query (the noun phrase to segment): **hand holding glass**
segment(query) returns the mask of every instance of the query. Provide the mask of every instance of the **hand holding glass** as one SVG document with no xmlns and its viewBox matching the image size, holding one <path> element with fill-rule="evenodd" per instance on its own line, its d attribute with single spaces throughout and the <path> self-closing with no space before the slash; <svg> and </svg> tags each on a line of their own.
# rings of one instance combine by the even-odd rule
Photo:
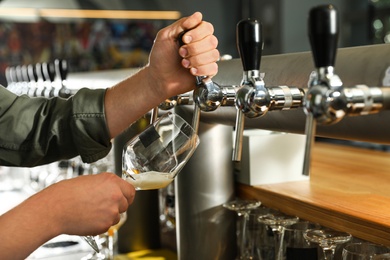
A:
<svg viewBox="0 0 390 260">
<path fill-rule="evenodd" d="M 175 114 L 168 112 L 127 143 L 124 148 L 122 162 L 122 177 L 133 185 L 136 190 L 140 190 L 157 189 L 165 187 L 172 182 L 175 177 L 191 157 L 199 143 L 199 139 L 193 128 L 182 118 Z"/>
</svg>

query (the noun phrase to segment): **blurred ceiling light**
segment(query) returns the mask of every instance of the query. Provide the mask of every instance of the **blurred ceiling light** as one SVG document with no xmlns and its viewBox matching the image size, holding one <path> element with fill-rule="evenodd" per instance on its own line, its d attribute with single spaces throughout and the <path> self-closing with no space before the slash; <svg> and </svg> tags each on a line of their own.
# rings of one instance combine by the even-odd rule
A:
<svg viewBox="0 0 390 260">
<path fill-rule="evenodd" d="M 70 9 L 38 9 L 39 16 L 43 17 L 72 18 L 88 18 L 111 19 L 145 19 L 174 20 L 179 19 L 181 15 L 180 12 L 174 11 L 153 11 L 119 10 L 92 10 Z"/>
<path fill-rule="evenodd" d="M 19 20 L 23 19 L 28 20 L 38 20 L 41 18 L 48 19 L 120 19 L 165 20 L 176 20 L 181 17 L 181 13 L 177 11 L 152 11 L 130 10 L 94 10 L 72 9 L 49 9 L 27 8 L 6 8 L 0 7 L 0 20 Z"/>
</svg>

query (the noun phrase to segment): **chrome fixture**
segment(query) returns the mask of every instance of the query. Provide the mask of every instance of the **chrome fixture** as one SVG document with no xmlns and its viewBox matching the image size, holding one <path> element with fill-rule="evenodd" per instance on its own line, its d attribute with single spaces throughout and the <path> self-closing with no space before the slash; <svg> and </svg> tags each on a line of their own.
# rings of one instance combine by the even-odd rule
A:
<svg viewBox="0 0 390 260">
<path fill-rule="evenodd" d="M 330 5 L 322 5 L 310 9 L 308 24 L 308 33 L 311 45 L 316 70 L 311 73 L 306 94 L 304 101 L 304 108 L 306 115 L 306 123 L 305 128 L 306 140 L 304 161 L 303 168 L 303 175 L 309 175 L 310 171 L 310 164 L 311 150 L 316 132 L 316 125 L 330 125 L 338 122 L 346 116 L 363 115 L 376 113 L 383 109 L 385 100 L 384 88 L 373 87 L 369 87 L 365 85 L 357 85 L 350 87 L 344 87 L 341 80 L 334 71 L 334 67 L 337 48 L 337 44 L 339 31 L 338 14 L 334 6 Z"/>
<path fill-rule="evenodd" d="M 296 87 L 282 86 L 277 86 L 267 87 L 260 72 L 260 67 L 263 44 L 263 40 L 261 27 L 261 23 L 253 19 L 240 20 L 237 26 L 236 34 L 237 46 L 241 59 L 244 70 L 240 88 L 237 90 L 235 103 L 237 110 L 235 129 L 236 133 L 232 161 L 241 161 L 242 142 L 245 116 L 249 118 L 253 118 L 262 116 L 272 110 L 284 110 L 301 107 L 304 94 L 302 89 Z"/>
</svg>

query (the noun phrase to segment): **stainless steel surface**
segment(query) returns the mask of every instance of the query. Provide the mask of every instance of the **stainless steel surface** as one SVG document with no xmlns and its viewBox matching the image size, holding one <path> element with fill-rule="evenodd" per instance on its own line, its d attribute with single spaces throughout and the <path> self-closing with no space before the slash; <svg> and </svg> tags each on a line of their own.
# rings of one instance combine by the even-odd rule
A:
<svg viewBox="0 0 390 260">
<path fill-rule="evenodd" d="M 191 260 L 194 259 L 234 259 L 236 247 L 235 240 L 235 219 L 234 214 L 223 208 L 222 204 L 235 198 L 234 190 L 233 169 L 231 159 L 232 137 L 232 127 L 228 126 L 211 124 L 200 123 L 199 128 L 199 132 L 200 144 L 193 156 L 181 172 L 176 178 L 176 201 L 177 209 L 176 218 L 178 254 L 179 259 Z M 190 119 L 193 115 L 190 113 L 184 113 L 178 107 L 176 111 L 185 118 Z"/>
</svg>

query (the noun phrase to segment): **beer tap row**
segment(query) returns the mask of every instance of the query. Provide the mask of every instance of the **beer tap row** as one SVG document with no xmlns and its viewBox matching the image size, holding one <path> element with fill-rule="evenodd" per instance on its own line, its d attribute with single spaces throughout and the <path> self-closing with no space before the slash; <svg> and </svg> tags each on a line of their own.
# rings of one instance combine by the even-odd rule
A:
<svg viewBox="0 0 390 260">
<path fill-rule="evenodd" d="M 347 116 L 359 116 L 377 113 L 390 108 L 390 88 L 385 86 L 371 86 L 364 84 L 345 85 L 340 77 L 336 73 L 335 64 L 339 32 L 339 21 L 337 9 L 332 5 L 321 5 L 313 8 L 309 11 L 308 25 L 308 34 L 314 63 L 312 73 L 307 76 L 307 86 L 292 86 L 279 81 L 276 85 L 268 85 L 266 75 L 273 71 L 262 71 L 261 66 L 262 54 L 264 43 L 262 25 L 259 20 L 250 18 L 241 20 L 236 26 L 236 42 L 242 65 L 243 72 L 241 82 L 235 85 L 224 85 L 214 82 L 211 78 L 198 76 L 194 79 L 196 86 L 193 93 L 187 93 L 167 99 L 154 109 L 152 115 L 153 121 L 159 110 L 168 110 L 178 106 L 194 106 L 192 123 L 193 127 L 197 132 L 201 114 L 212 112 L 222 107 L 234 107 L 236 112 L 234 147 L 232 157 L 232 161 L 240 161 L 245 120 L 267 116 L 268 112 L 277 110 L 281 111 L 302 109 L 306 116 L 305 130 L 306 142 L 302 175 L 309 175 L 311 149 L 317 126 L 335 125 Z M 34 97 L 42 96 L 50 98 L 56 96 L 67 98 L 77 90 L 67 86 L 68 65 L 66 61 L 57 59 L 53 62 L 48 62 L 10 67 L 6 69 L 7 88 L 18 95 L 24 94 Z"/>
<path fill-rule="evenodd" d="M 53 62 L 46 62 L 26 65 L 22 65 L 7 67 L 5 71 L 5 74 L 7 82 L 7 87 L 10 91 L 19 95 L 23 95 L 24 94 L 33 97 L 44 97 L 49 98 L 57 96 L 63 98 L 67 98 L 73 94 L 71 90 L 66 87 L 67 82 L 66 80 L 68 73 L 68 64 L 66 60 L 57 59 Z"/>
<path fill-rule="evenodd" d="M 303 170 L 302 175 L 309 175 L 310 169 L 310 160 L 311 148 L 315 134 L 316 125 L 328 125 L 338 123 L 344 116 L 357 116 L 377 113 L 383 110 L 388 110 L 390 102 L 389 87 L 381 86 L 369 86 L 362 84 L 350 86 L 345 86 L 335 72 L 335 63 L 339 32 L 339 20 L 336 8 L 332 5 L 321 5 L 313 8 L 309 11 L 308 26 L 308 32 L 314 63 L 314 69 L 308 77 L 308 84 L 307 88 L 283 85 L 279 86 L 268 86 L 263 76 L 268 72 L 260 73 L 260 68 L 263 45 L 263 39 L 261 22 L 256 19 L 244 19 L 237 24 L 236 33 L 237 46 L 243 66 L 243 75 L 240 86 L 221 86 L 207 78 L 196 78 L 197 87 L 193 93 L 193 100 L 195 104 L 193 124 L 197 130 L 200 115 L 199 111 L 208 112 L 216 110 L 221 106 L 234 106 L 237 110 L 235 129 L 236 133 L 232 161 L 241 161 L 242 138 L 245 125 L 245 118 L 253 118 L 265 116 L 269 110 L 286 110 L 302 108 L 306 115 L 306 124 L 305 129 L 306 141 Z M 186 94 L 166 101 L 160 105 L 159 109 L 170 109 L 178 105 L 189 105 L 188 98 L 184 98 Z"/>
</svg>

